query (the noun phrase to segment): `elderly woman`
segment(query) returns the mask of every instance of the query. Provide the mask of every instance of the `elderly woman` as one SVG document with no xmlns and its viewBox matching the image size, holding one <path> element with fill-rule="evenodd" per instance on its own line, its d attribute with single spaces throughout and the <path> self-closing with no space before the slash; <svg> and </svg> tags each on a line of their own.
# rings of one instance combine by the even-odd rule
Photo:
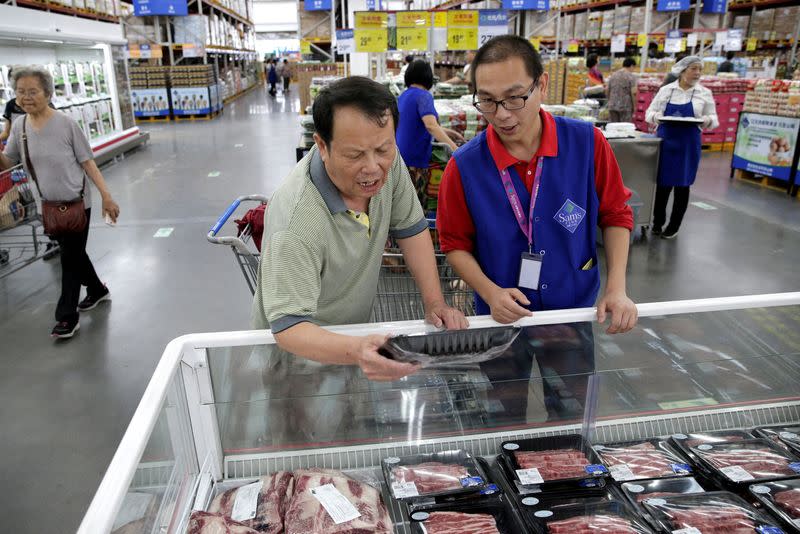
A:
<svg viewBox="0 0 800 534">
<path fill-rule="evenodd" d="M 688 205 L 690 188 L 695 180 L 701 155 L 701 129 L 716 129 L 719 124 L 712 92 L 698 83 L 704 69 L 702 61 L 698 56 L 689 56 L 676 63 L 672 70 L 677 80 L 662 87 L 659 91 L 646 112 L 646 121 L 653 125 L 658 124 L 657 134 L 662 139 L 652 233 L 668 239 L 676 238 Z M 669 225 L 663 229 L 666 220 L 666 207 L 673 188 L 675 193 Z"/>
<path fill-rule="evenodd" d="M 50 201 L 72 201 L 82 197 L 87 223 L 82 231 L 57 235 L 61 251 L 62 279 L 61 295 L 55 313 L 57 323 L 50 334 L 56 338 L 71 338 L 79 327 L 79 312 L 91 310 L 99 303 L 110 298 L 109 290 L 99 279 L 86 252 L 91 202 L 91 187 L 86 187 L 87 175 L 101 193 L 103 214 L 115 223 L 120 209 L 112 198 L 104 179 L 93 159 L 92 150 L 84 133 L 76 121 L 49 106 L 53 90 L 53 80 L 49 72 L 39 67 L 21 67 L 15 69 L 12 80 L 17 102 L 27 115 L 14 120 L 4 153 L 0 154 L 0 169 L 6 169 L 22 161 L 29 175 L 34 176 L 43 199 Z M 87 296 L 79 303 L 81 285 L 87 286 Z"/>
</svg>

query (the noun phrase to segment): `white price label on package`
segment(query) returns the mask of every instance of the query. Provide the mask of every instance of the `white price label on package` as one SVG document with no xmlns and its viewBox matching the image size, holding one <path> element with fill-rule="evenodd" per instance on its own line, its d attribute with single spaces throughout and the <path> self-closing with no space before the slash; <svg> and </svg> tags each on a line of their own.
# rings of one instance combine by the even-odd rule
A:
<svg viewBox="0 0 800 534">
<path fill-rule="evenodd" d="M 235 521 L 244 521 L 253 519 L 256 515 L 259 494 L 263 485 L 263 480 L 258 482 L 240 487 L 237 491 L 231 515 L 231 518 Z"/>
<path fill-rule="evenodd" d="M 515 470 L 521 484 L 526 485 L 532 485 L 541 484 L 545 482 L 538 469 L 538 468 L 531 468 L 527 469 L 521 469 Z"/>
<path fill-rule="evenodd" d="M 392 482 L 392 491 L 395 498 L 399 499 L 419 496 L 419 493 L 415 483 L 412 481 L 407 482 Z"/>
<path fill-rule="evenodd" d="M 326 484 L 311 490 L 312 495 L 318 500 L 328 513 L 336 525 L 358 518 L 362 515 L 359 512 L 351 502 L 345 497 L 339 491 L 333 484 Z"/>
<path fill-rule="evenodd" d="M 671 534 L 702 534 L 702 532 L 698 529 L 694 527 L 687 527 L 689 528 L 685 528 L 677 530 L 673 530 Z"/>
<path fill-rule="evenodd" d="M 730 466 L 719 469 L 720 471 L 732 481 L 737 482 L 753 480 L 755 477 L 743 468 L 740 466 Z"/>
<path fill-rule="evenodd" d="M 625 481 L 634 480 L 636 477 L 630 468 L 625 464 L 618 464 L 610 466 L 609 471 L 612 477 L 616 481 Z"/>
</svg>

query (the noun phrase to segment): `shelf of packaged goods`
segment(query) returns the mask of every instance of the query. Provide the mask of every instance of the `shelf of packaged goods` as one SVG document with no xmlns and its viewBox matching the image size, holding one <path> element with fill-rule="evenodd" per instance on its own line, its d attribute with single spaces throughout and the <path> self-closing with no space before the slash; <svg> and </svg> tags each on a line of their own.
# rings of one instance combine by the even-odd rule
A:
<svg viewBox="0 0 800 534">
<path fill-rule="evenodd" d="M 249 87 L 235 94 L 224 99 L 223 102 L 224 104 L 228 104 L 233 101 L 261 86 L 261 83 L 255 83 Z"/>
<path fill-rule="evenodd" d="M 638 2 L 625 0 L 601 0 L 601 1 L 579 4 L 575 4 L 562 7 L 560 11 L 563 13 L 567 13 L 592 10 L 593 11 L 601 10 L 606 8 L 610 9 L 619 4 L 633 4 Z"/>
<path fill-rule="evenodd" d="M 797 0 L 754 0 L 735 4 L 731 3 L 727 6 L 729 11 L 748 10 L 755 7 L 757 9 L 764 8 L 788 7 L 797 5 Z"/>
<path fill-rule="evenodd" d="M 72 15 L 85 18 L 114 23 L 119 23 L 119 18 L 109 14 L 101 13 L 91 10 L 69 7 L 58 3 L 32 0 L 16 0 L 16 5 L 20 7 L 28 7 L 58 13 Z"/>
<path fill-rule="evenodd" d="M 244 16 L 231 10 L 212 0 L 204 0 L 202 5 L 207 6 L 238 21 L 243 23 L 248 26 L 253 27 L 255 24 Z"/>
</svg>

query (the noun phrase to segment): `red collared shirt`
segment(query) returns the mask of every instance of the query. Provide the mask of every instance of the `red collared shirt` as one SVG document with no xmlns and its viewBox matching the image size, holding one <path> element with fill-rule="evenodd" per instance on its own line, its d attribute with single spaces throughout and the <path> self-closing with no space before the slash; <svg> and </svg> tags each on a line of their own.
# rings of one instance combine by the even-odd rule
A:
<svg viewBox="0 0 800 534">
<path fill-rule="evenodd" d="M 609 143 L 598 128 L 594 128 L 594 152 L 595 186 L 599 201 L 599 226 L 603 228 L 615 226 L 633 230 L 633 212 L 626 203 L 631 195 L 630 191 L 624 186 L 619 167 Z M 459 170 L 455 158 L 451 158 L 444 172 L 439 192 L 437 214 L 437 227 L 442 251 L 462 250 L 473 252 L 475 227 L 466 203 Z M 540 110 L 542 129 L 540 145 L 533 159 L 528 162 L 520 161 L 509 153 L 490 124 L 486 133 L 488 148 L 499 171 L 513 166 L 524 182 L 530 193 L 532 189 L 536 165 L 538 157 L 558 157 L 558 140 L 555 121 L 549 113 Z"/>
</svg>

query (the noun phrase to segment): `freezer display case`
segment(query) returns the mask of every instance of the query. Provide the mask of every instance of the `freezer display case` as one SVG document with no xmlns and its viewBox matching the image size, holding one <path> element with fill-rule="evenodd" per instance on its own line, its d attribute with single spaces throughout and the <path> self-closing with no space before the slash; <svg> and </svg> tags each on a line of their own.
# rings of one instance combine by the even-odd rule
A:
<svg viewBox="0 0 800 534">
<path fill-rule="evenodd" d="M 627 519 L 632 510 L 621 488 L 600 460 L 588 466 L 599 446 L 661 439 L 688 468 L 675 475 L 699 476 L 697 460 L 671 444 L 685 436 L 800 423 L 800 293 L 640 304 L 638 327 L 625 335 L 608 335 L 595 320 L 594 308 L 541 312 L 510 327 L 496 324 L 488 317 L 470 317 L 470 330 L 449 336 L 431 335 L 433 328 L 418 321 L 331 327 L 334 331 L 354 335 L 377 333 L 408 336 L 395 344 L 437 356 L 416 374 L 388 384 L 368 381 L 357 367 L 321 365 L 280 351 L 268 330 L 188 335 L 171 341 L 163 355 L 78 532 L 83 534 L 201 532 L 204 524 L 231 529 L 234 520 L 262 532 L 350 532 L 348 525 L 374 532 L 416 533 L 465 519 L 481 523 L 490 515 L 501 532 L 535 532 L 547 512 L 565 520 L 593 521 L 573 510 L 555 510 L 576 487 L 600 509 Z M 580 435 L 581 439 L 548 440 L 554 443 L 578 443 L 582 453 L 549 454 L 537 445 L 523 467 L 506 461 L 515 444 L 542 443 L 541 438 Z M 544 470 L 575 466 L 552 466 L 560 458 L 588 471 L 579 486 L 537 484 Z M 646 533 L 650 527 L 644 515 L 631 519 Z M 447 363 L 453 355 L 474 353 L 474 359 L 456 358 L 457 364 Z M 482 466 L 477 472 L 466 468 L 469 456 Z M 451 492 L 458 482 L 475 491 Z M 403 466 L 403 481 L 389 467 Z M 312 526 L 320 516 L 329 524 Z M 426 499 L 415 500 L 414 490 Z"/>
</svg>

